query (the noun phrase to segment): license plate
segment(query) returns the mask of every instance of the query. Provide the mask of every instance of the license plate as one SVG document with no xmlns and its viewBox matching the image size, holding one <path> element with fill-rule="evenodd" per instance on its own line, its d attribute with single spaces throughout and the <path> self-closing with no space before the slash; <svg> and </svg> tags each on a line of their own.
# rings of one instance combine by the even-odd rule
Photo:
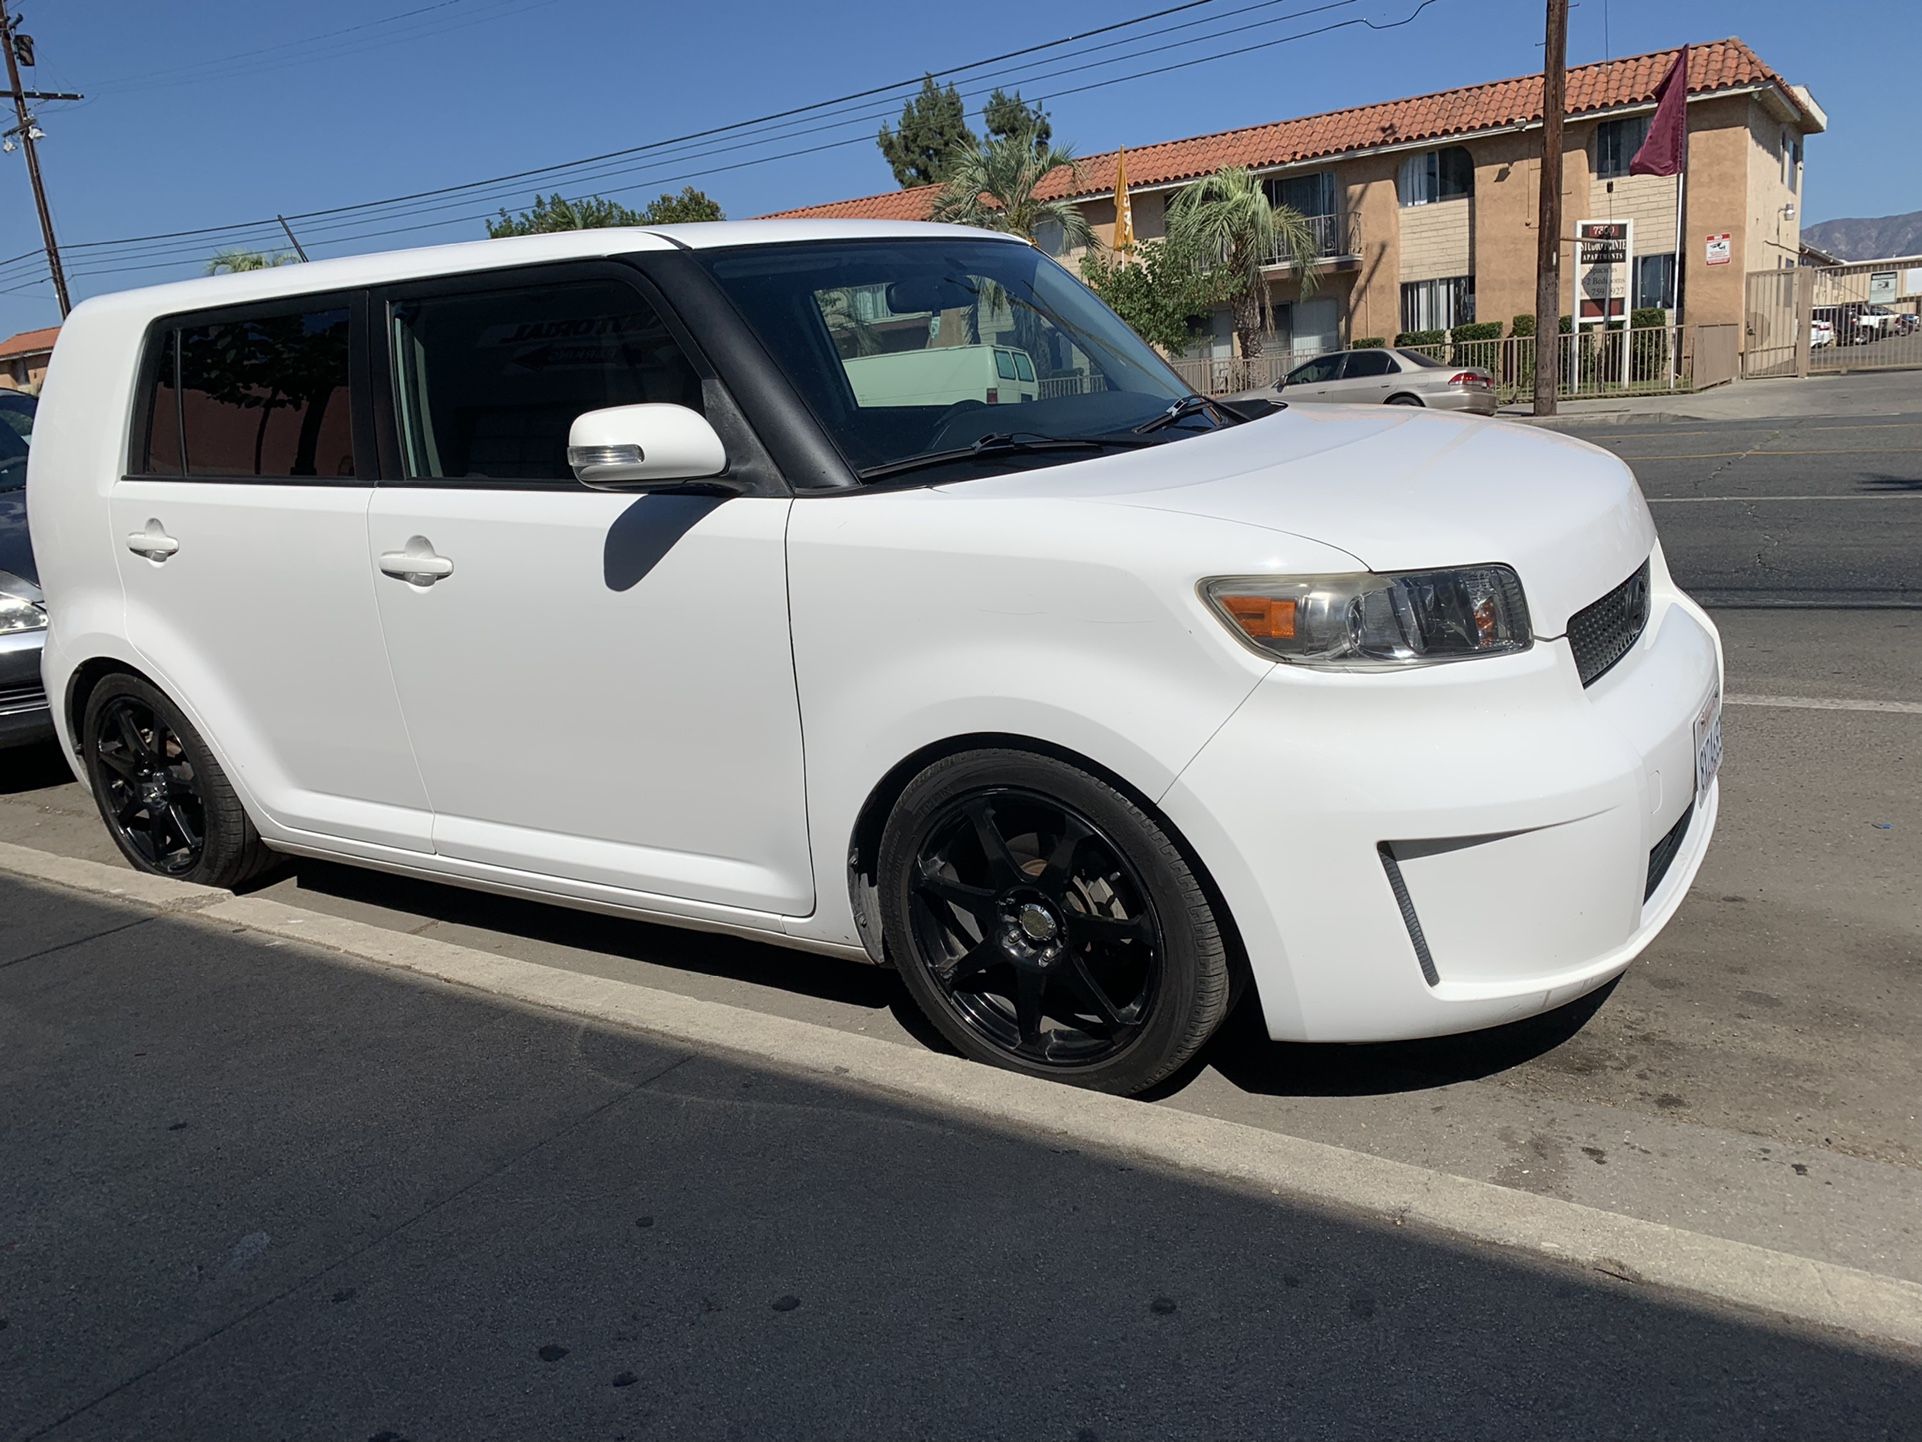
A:
<svg viewBox="0 0 1922 1442">
<path fill-rule="evenodd" d="M 1719 687 L 1706 700 L 1694 723 L 1694 736 L 1696 760 L 1696 790 L 1698 796 L 1705 793 L 1718 772 L 1723 750 L 1721 704 Z"/>
</svg>

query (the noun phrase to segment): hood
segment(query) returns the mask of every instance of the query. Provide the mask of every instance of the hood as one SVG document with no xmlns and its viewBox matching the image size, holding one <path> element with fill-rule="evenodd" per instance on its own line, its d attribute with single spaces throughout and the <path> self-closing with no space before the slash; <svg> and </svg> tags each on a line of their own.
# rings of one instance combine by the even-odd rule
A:
<svg viewBox="0 0 1922 1442">
<path fill-rule="evenodd" d="M 37 584 L 38 576 L 28 536 L 25 487 L 0 490 L 0 572 L 7 572 Z"/>
<path fill-rule="evenodd" d="M 1209 517 L 1303 536 L 1346 551 L 1374 571 L 1404 571 L 1477 563 L 1507 563 L 1520 574 L 1537 636 L 1561 636 L 1570 616 L 1625 580 L 1655 546 L 1655 527 L 1632 474 L 1619 459 L 1596 447 L 1556 433 L 1517 424 L 1396 407 L 1292 406 L 1271 416 L 1191 440 L 940 488 L 955 496 L 1023 496 L 1071 499 Z"/>
</svg>

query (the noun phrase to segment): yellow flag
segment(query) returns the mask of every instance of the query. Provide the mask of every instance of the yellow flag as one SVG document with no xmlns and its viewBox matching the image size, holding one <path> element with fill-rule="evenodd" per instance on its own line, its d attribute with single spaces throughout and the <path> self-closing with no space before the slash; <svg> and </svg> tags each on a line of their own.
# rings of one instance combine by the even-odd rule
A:
<svg viewBox="0 0 1922 1442">
<path fill-rule="evenodd" d="M 1131 201 L 1128 190 L 1125 156 L 1125 150 L 1118 151 L 1115 190 L 1116 218 L 1114 228 L 1113 248 L 1118 251 L 1130 249 L 1135 241 Z"/>
</svg>

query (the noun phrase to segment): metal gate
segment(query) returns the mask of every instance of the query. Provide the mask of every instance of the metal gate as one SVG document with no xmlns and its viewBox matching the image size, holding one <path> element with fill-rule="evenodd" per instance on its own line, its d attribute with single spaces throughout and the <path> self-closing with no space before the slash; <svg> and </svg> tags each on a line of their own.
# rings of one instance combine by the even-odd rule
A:
<svg viewBox="0 0 1922 1442">
<path fill-rule="evenodd" d="M 1922 255 L 1836 265 L 1752 273 L 1746 277 L 1744 377 L 1832 374 L 1856 370 L 1922 368 Z"/>
</svg>

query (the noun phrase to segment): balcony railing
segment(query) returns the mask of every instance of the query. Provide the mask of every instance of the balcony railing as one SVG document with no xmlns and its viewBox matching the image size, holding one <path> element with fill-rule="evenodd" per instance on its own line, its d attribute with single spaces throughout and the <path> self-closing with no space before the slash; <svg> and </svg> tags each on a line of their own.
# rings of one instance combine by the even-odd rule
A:
<svg viewBox="0 0 1922 1442">
<path fill-rule="evenodd" d="M 1332 258 L 1357 254 L 1354 244 L 1351 227 L 1345 214 L 1337 213 L 1303 217 L 1314 239 L 1315 253 L 1320 258 Z M 1293 257 L 1278 250 L 1266 263 L 1270 265 L 1293 265 Z"/>
</svg>

